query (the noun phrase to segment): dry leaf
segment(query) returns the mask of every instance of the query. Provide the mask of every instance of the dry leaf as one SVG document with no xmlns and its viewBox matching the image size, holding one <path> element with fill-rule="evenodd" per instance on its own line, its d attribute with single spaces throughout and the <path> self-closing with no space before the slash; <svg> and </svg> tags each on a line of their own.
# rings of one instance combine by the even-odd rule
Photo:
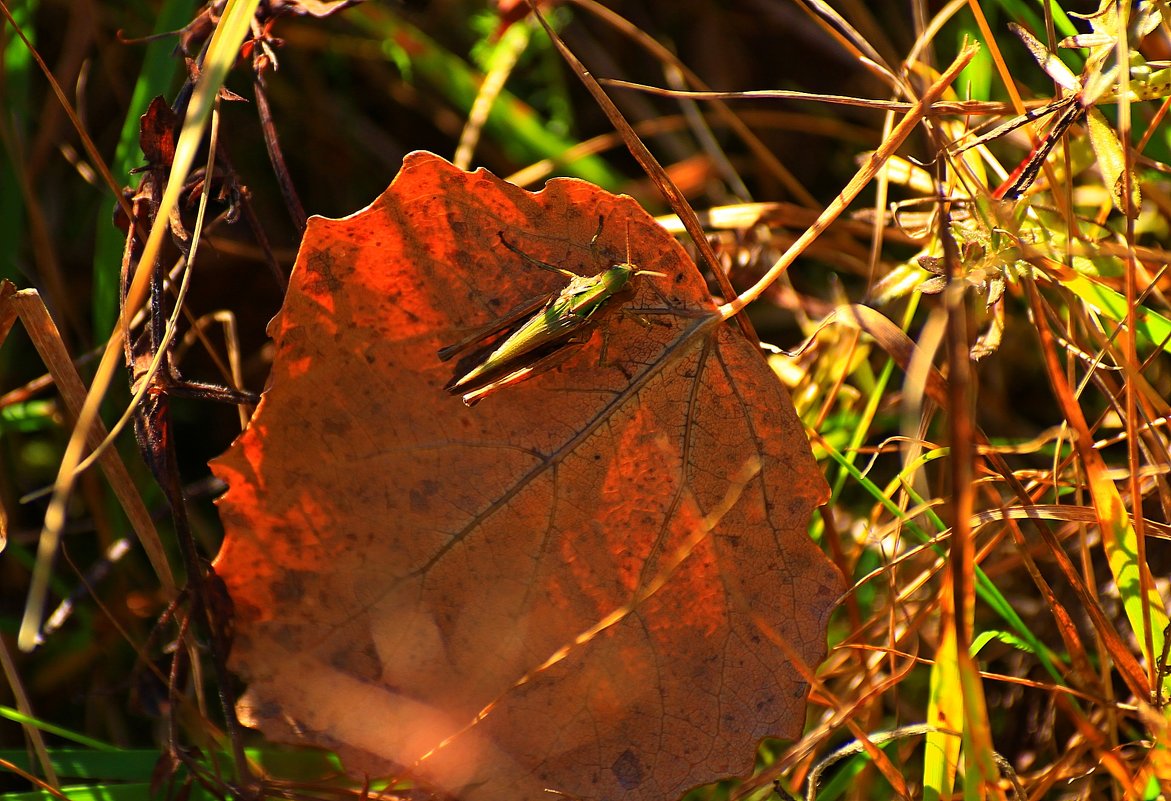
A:
<svg viewBox="0 0 1171 801">
<path fill-rule="evenodd" d="M 750 770 L 760 737 L 797 735 L 803 726 L 805 685 L 757 621 L 767 623 L 811 666 L 824 655 L 826 617 L 840 590 L 840 576 L 804 534 L 810 513 L 828 494 L 788 398 L 753 344 L 717 318 L 702 279 L 677 243 L 628 197 L 615 197 L 579 180 L 556 180 L 534 195 L 483 172 L 465 173 L 429 153 L 414 153 L 386 193 L 365 210 L 343 220 L 311 219 L 282 312 L 270 327 L 277 351 L 270 385 L 246 433 L 212 466 L 230 487 L 219 505 L 228 536 L 216 563 L 237 608 L 232 666 L 248 683 L 241 716 L 274 738 L 306 741 L 337 750 L 352 773 L 413 777 L 442 792 L 473 801 L 536 801 L 553 789 L 577 799 L 671 799 L 691 786 Z M 536 296 L 561 289 L 566 279 L 533 266 L 501 244 L 500 235 L 534 258 L 590 275 L 626 258 L 628 229 L 632 262 L 668 277 L 639 276 L 635 294 L 555 369 L 505 389 L 470 410 L 442 389 L 452 373 L 436 351 Z M 623 617 L 613 614 L 665 577 L 665 584 Z M 708 514 L 719 519 L 713 531 L 686 550 Z M 747 483 L 735 477 L 754 459 L 761 468 Z M 604 621 L 613 623 L 564 651 Z"/>
</svg>

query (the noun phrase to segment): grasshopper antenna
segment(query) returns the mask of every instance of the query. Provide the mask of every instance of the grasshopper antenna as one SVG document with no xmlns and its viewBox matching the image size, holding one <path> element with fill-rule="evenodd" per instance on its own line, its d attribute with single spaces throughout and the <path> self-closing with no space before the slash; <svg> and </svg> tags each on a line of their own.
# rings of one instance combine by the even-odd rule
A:
<svg viewBox="0 0 1171 801">
<path fill-rule="evenodd" d="M 631 260 L 629 232 L 630 221 L 628 218 L 625 222 L 626 234 L 626 265 L 634 270 L 633 275 L 648 275 L 665 278 L 668 276 L 665 273 L 654 271 L 638 269 Z"/>
<path fill-rule="evenodd" d="M 571 279 L 579 277 L 577 273 L 567 269 L 543 262 L 531 256 L 509 242 L 501 231 L 498 236 L 502 244 L 510 250 L 518 255 L 531 264 L 542 269 L 559 274 Z"/>
</svg>

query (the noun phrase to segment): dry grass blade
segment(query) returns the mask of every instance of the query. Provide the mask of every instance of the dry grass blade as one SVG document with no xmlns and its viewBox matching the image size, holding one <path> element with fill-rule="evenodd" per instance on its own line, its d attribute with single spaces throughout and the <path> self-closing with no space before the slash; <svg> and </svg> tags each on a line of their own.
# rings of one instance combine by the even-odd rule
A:
<svg viewBox="0 0 1171 801">
<path fill-rule="evenodd" d="M 791 90 L 710 91 L 669 89 L 617 79 L 600 79 L 598 83 L 616 88 L 622 88 L 670 98 L 712 101 L 735 100 L 783 100 L 824 103 L 880 111 L 908 112 L 916 107 L 916 103 Z M 963 101 L 937 100 L 930 105 L 929 112 L 934 115 L 1002 114 L 1011 110 L 1011 106 L 1003 102 L 970 100 Z M 972 147 L 973 143 L 956 151 Z M 996 138 L 989 133 L 988 139 Z M 1000 133 L 1007 133 L 1010 128 Z"/>
<path fill-rule="evenodd" d="M 754 155 L 798 201 L 812 208 L 819 205 L 814 197 L 744 121 L 723 103 L 716 102 L 715 109 L 717 115 L 751 150 Z M 573 0 L 579 5 L 598 16 L 635 41 L 670 69 L 678 71 L 690 85 L 706 90 L 707 86 L 697 74 L 672 52 L 632 23 L 594 0 Z M 601 79 L 598 83 L 618 85 L 624 82 Z M 683 92 L 675 97 L 686 97 L 691 93 Z M 706 91 L 699 91 L 703 95 L 713 94 Z"/>
<path fill-rule="evenodd" d="M 55 323 L 35 290 L 18 291 L 6 280 L 0 286 L 0 340 L 5 339 L 16 319 L 20 321 L 36 347 L 51 375 L 66 408 L 75 421 L 80 417 L 86 396 L 85 387 L 68 353 L 65 349 Z M 158 576 L 168 599 L 172 599 L 178 590 L 162 543 L 142 499 L 118 453 L 106 449 L 98 461 Z M 89 430 L 86 442 L 91 449 L 98 448 L 107 435 L 104 425 L 98 419 Z M 43 538 L 41 558 L 50 559 L 55 551 L 55 543 Z"/>
<path fill-rule="evenodd" d="M 725 320 L 738 314 L 751 302 L 761 296 L 768 287 L 781 276 L 795 260 L 849 205 L 879 172 L 882 167 L 930 110 L 931 106 L 951 84 L 979 50 L 979 45 L 970 44 L 959 53 L 952 63 L 928 89 L 914 106 L 898 123 L 878 149 L 874 151 L 847 185 L 824 210 L 817 219 L 786 251 L 754 286 L 719 309 Z"/>
<path fill-rule="evenodd" d="M 1155 665 L 1155 654 L 1161 651 L 1164 634 L 1167 627 L 1161 599 L 1157 594 L 1147 564 L 1134 562 L 1135 550 L 1125 544 L 1135 535 L 1123 503 L 1113 483 L 1107 479 L 1105 463 L 1098 451 L 1094 449 L 1084 415 L 1072 392 L 1064 380 L 1062 371 L 1056 357 L 1056 344 L 1046 326 L 1038 326 L 1049 370 L 1049 380 L 1055 383 L 1056 395 L 1066 417 L 1070 421 L 1079 455 L 1086 466 L 1098 521 L 1116 581 L 1128 591 L 1133 593 L 1132 583 L 1141 581 L 1141 574 L 1147 573 L 1145 584 L 1155 596 L 1151 607 L 1160 611 L 1151 621 L 1155 627 L 1152 638 L 1156 652 L 1148 653 L 1149 665 Z M 1100 626 L 1099 632 L 1137 696 L 1150 696 L 1154 688 L 1133 656 L 1125 646 L 1115 628 L 1103 619 L 1095 622 Z M 1142 618 L 1134 604 L 1128 603 L 1128 613 L 1136 634 L 1142 636 Z M 1040 299 L 1034 289 L 1029 296 L 1039 320 L 1043 318 Z"/>
<path fill-rule="evenodd" d="M 82 460 L 85 445 L 98 418 L 99 407 L 121 358 L 122 337 L 129 328 L 129 321 L 144 302 L 152 270 L 159 253 L 171 213 L 177 206 L 184 182 L 193 164 L 216 97 L 246 35 L 259 0 L 230 0 L 212 38 L 204 68 L 193 95 L 177 147 L 168 185 L 159 206 L 155 223 L 148 235 L 122 309 L 122 325 L 111 335 L 84 403 L 77 415 L 76 426 L 61 462 L 42 532 L 42 554 L 53 554 L 66 520 L 66 503 L 76 477 L 75 470 Z M 29 603 L 17 643 L 24 651 L 34 646 L 50 570 L 47 558 L 39 560 L 30 586 Z"/>
</svg>

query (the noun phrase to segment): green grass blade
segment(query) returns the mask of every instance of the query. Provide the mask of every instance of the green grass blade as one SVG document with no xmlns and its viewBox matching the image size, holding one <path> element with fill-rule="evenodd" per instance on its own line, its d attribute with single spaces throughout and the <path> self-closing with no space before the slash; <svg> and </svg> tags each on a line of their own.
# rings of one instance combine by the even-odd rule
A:
<svg viewBox="0 0 1171 801">
<path fill-rule="evenodd" d="M 1124 296 L 1083 276 L 1078 276 L 1062 281 L 1062 285 L 1088 304 L 1116 323 L 1121 323 L 1126 320 L 1128 305 Z M 1139 306 L 1134 312 L 1136 333 L 1149 344 L 1171 353 L 1171 320 L 1143 306 Z"/>
<path fill-rule="evenodd" d="M 507 91 L 502 91 L 490 112 L 484 127 L 484 135 L 520 165 L 546 159 L 554 160 L 560 174 L 582 178 L 611 190 L 621 188 L 627 179 L 596 156 L 589 156 L 567 163 L 563 161 L 563 153 L 576 143 L 551 132 L 545 122 L 529 106 Z M 388 7 L 367 6 L 352 19 L 370 34 L 386 42 L 409 42 L 411 77 L 435 88 L 453 107 L 466 116 L 475 102 L 481 78 L 465 61 L 446 50 L 420 30 L 393 13 Z"/>
<path fill-rule="evenodd" d="M 4 157 L 0 162 L 0 278 L 8 278 L 19 285 L 23 283 L 20 265 L 21 251 L 27 229 L 25 222 L 23 180 L 20 171 L 24 162 L 24 147 L 29 122 L 35 115 L 29 104 L 30 71 L 34 68 L 31 55 L 6 25 L 0 43 L 0 68 L 2 72 L 0 83 L 0 104 L 4 117 L 0 124 L 0 144 Z M 38 4 L 33 0 L 11 3 L 10 10 L 17 23 L 29 36 L 33 36 L 32 20 Z"/>
<path fill-rule="evenodd" d="M 25 715 L 17 710 L 7 706 L 0 706 L 0 717 L 5 718 L 20 724 L 33 726 L 42 731 L 99 751 L 108 751 L 115 750 L 114 746 L 108 744 L 45 721 Z"/>
<path fill-rule="evenodd" d="M 182 72 L 182 59 L 172 54 L 178 39 L 167 37 L 149 43 L 123 124 L 120 137 L 111 164 L 111 171 L 118 180 L 129 183 L 131 169 L 139 165 L 143 159 L 139 146 L 139 130 L 140 118 L 153 98 L 160 95 L 166 96 Z M 111 224 L 115 203 L 115 198 L 105 198 L 99 208 L 93 268 L 93 319 L 96 338 L 100 341 L 107 337 L 118 314 L 118 286 L 125 235 Z M 155 23 L 154 32 L 159 33 L 179 29 L 192 19 L 195 7 L 193 0 L 165 0 Z"/>
</svg>

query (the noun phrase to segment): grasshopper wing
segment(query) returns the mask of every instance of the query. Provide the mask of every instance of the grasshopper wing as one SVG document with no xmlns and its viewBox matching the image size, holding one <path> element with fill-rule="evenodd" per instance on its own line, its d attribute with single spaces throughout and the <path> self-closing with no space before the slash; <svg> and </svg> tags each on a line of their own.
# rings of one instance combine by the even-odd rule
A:
<svg viewBox="0 0 1171 801">
<path fill-rule="evenodd" d="M 535 312 L 550 301 L 551 295 L 535 298 L 511 310 L 501 317 L 485 325 L 473 329 L 460 340 L 439 350 L 438 355 L 440 361 L 446 362 L 458 353 L 500 334 L 506 335 L 524 320 L 532 316 Z"/>
</svg>

